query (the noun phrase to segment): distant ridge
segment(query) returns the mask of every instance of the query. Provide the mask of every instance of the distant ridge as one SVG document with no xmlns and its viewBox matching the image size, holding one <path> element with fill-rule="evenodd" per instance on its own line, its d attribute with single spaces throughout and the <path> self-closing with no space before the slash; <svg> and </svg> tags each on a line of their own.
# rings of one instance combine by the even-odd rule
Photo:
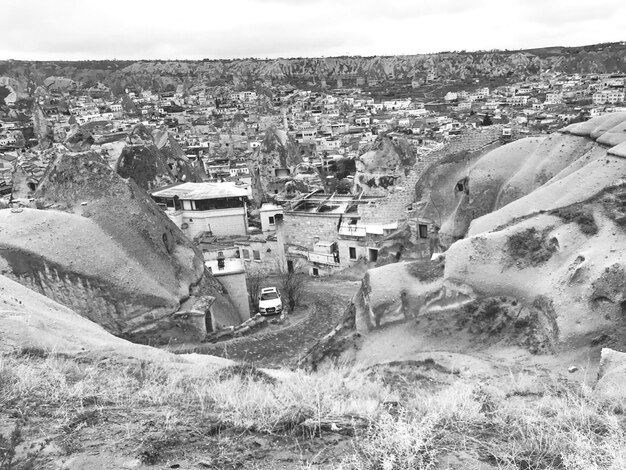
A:
<svg viewBox="0 0 626 470">
<path fill-rule="evenodd" d="M 288 83 L 297 86 L 331 80 L 329 87 L 335 87 L 334 81 L 341 77 L 343 86 L 368 86 L 375 82 L 390 81 L 409 84 L 413 80 L 468 80 L 479 78 L 525 79 L 547 71 L 569 73 L 626 73 L 626 41 L 575 47 L 558 46 L 514 51 L 457 51 L 428 54 L 385 56 L 348 56 L 312 58 L 245 59 L 163 60 L 33 61 L 10 60 L 0 61 L 0 77 L 9 77 L 18 81 L 25 90 L 41 85 L 48 76 L 66 77 L 77 82 L 83 87 L 89 87 L 101 82 L 117 94 L 127 87 L 149 88 L 159 92 L 178 84 L 195 85 L 221 85 L 230 84 L 241 87 L 272 83 Z"/>
</svg>

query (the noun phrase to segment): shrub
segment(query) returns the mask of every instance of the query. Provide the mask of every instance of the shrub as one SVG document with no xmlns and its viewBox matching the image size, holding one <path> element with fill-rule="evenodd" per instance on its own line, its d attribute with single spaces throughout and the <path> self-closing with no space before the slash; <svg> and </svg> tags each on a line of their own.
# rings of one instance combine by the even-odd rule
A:
<svg viewBox="0 0 626 470">
<path fill-rule="evenodd" d="M 445 263 L 441 260 L 432 261 L 428 260 L 429 261 L 418 261 L 412 262 L 407 265 L 407 269 L 410 274 L 423 282 L 429 282 L 444 276 Z"/>
<path fill-rule="evenodd" d="M 538 266 L 548 261 L 556 249 L 554 245 L 547 243 L 546 237 L 551 228 L 545 229 L 542 233 L 533 227 L 526 230 L 514 234 L 509 237 L 506 244 L 506 250 L 513 262 L 520 268 L 528 266 Z"/>
<path fill-rule="evenodd" d="M 574 222 L 578 225 L 581 232 L 587 235 L 594 235 L 598 233 L 598 228 L 591 210 L 587 209 L 580 205 L 574 205 L 555 209 L 552 213 L 568 223 Z"/>
</svg>

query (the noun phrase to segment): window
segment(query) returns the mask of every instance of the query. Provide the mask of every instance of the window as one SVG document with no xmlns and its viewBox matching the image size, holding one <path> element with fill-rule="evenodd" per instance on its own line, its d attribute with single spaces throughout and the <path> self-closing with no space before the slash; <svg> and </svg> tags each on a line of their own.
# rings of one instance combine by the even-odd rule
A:
<svg viewBox="0 0 626 470">
<path fill-rule="evenodd" d="M 468 178 L 466 177 L 456 183 L 455 187 L 455 191 L 459 193 L 465 192 L 463 193 L 468 194 L 469 194 L 469 189 Z"/>
<path fill-rule="evenodd" d="M 260 261 L 260 251 L 256 250 L 253 250 L 253 259 L 259 261 Z"/>
<path fill-rule="evenodd" d="M 419 224 L 418 226 L 419 234 L 419 238 L 428 238 L 428 229 L 427 225 L 423 224 Z"/>
<path fill-rule="evenodd" d="M 250 258 L 249 250 L 247 249 L 242 249 L 242 255 L 244 260 L 249 260 Z"/>
<path fill-rule="evenodd" d="M 357 259 L 356 248 L 357 247 L 349 247 L 349 254 L 350 260 L 355 260 Z"/>
<path fill-rule="evenodd" d="M 274 216 L 269 216 L 269 223 L 270 225 L 274 225 L 275 223 L 275 221 Z"/>
<path fill-rule="evenodd" d="M 369 249 L 369 261 L 372 262 L 376 262 L 378 258 L 378 249 Z"/>
<path fill-rule="evenodd" d="M 260 299 L 261 300 L 268 300 L 277 299 L 279 298 L 279 294 L 276 292 L 269 292 L 261 294 Z"/>
<path fill-rule="evenodd" d="M 315 267 L 313 268 L 312 269 L 312 275 L 316 277 L 320 276 L 319 275 L 319 269 Z"/>
</svg>

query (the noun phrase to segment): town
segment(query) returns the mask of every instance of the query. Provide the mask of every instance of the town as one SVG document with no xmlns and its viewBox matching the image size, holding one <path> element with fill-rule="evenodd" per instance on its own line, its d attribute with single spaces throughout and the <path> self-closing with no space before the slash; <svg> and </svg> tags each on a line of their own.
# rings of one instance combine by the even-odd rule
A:
<svg viewBox="0 0 626 470">
<path fill-rule="evenodd" d="M 433 253 L 431 240 L 437 221 L 416 218 L 412 190 L 422 172 L 414 169 L 441 158 L 438 152 L 466 135 L 478 136 L 483 146 L 496 141 L 505 142 L 526 136 L 545 134 L 572 123 L 624 110 L 625 74 L 568 74 L 545 71 L 521 81 L 492 85 L 493 80 L 442 80 L 433 70 L 399 86 L 383 88 L 376 80 L 353 74 L 309 81 L 302 89 L 270 78 L 257 80 L 251 85 L 168 85 L 164 91 L 129 87 L 117 94 L 100 82 L 87 87 L 66 77 L 49 77 L 34 92 L 27 108 L 14 79 L 3 78 L 5 112 L 0 124 L 1 192 L 14 201 L 28 201 L 54 154 L 55 146 L 70 142 L 73 150 L 95 149 L 119 169 L 126 160 L 144 161 L 139 146 L 168 147 L 167 177 L 146 179 L 143 186 L 177 226 L 203 250 L 206 263 L 213 273 L 241 294 L 246 292 L 245 273 L 255 269 L 268 273 L 296 269 L 314 276 L 326 276 L 360 262 L 378 265 L 400 259 L 406 246 L 388 239 L 408 224 L 413 255 L 427 260 Z M 242 322 L 254 314 L 244 296 L 238 306 Z"/>
<path fill-rule="evenodd" d="M 84 469 L 88 468 L 421 469 L 548 469 L 625 468 L 626 308 L 626 69 L 622 59 L 626 41 L 577 47 L 386 56 L 261 59 L 37 61 L 0 60 L 0 381 L 0 468 Z"/>
</svg>

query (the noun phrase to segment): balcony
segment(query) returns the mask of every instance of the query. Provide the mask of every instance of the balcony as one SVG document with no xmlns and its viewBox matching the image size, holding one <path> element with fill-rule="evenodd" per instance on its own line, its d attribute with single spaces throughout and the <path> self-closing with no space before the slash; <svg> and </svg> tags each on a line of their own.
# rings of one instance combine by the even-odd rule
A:
<svg viewBox="0 0 626 470">
<path fill-rule="evenodd" d="M 338 234 L 343 236 L 362 237 L 366 237 L 366 229 L 365 225 L 351 224 L 346 224 L 342 223 L 339 229 Z"/>
<path fill-rule="evenodd" d="M 335 262 L 335 258 L 333 254 L 322 253 L 314 252 L 308 252 L 307 257 L 310 262 L 333 266 L 339 266 L 339 263 Z"/>
</svg>

